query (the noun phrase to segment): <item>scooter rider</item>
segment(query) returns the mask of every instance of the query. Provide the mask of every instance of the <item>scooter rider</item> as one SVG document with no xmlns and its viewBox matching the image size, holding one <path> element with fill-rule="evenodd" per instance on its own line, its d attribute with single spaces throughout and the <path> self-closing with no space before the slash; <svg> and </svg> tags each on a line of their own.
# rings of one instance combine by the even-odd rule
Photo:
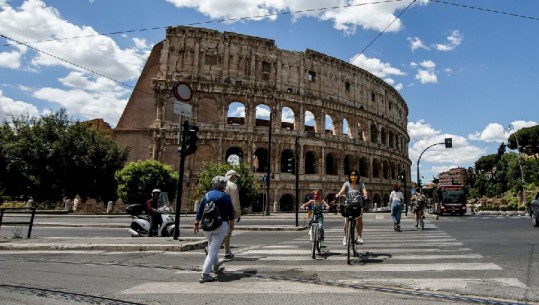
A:
<svg viewBox="0 0 539 305">
<path fill-rule="evenodd" d="M 158 234 L 158 229 L 162 222 L 162 219 L 160 215 L 157 211 L 159 203 L 159 197 L 161 192 L 160 189 L 154 189 L 152 192 L 152 198 L 147 201 L 146 204 L 147 210 L 150 216 L 150 229 L 149 236 L 157 236 Z"/>
</svg>

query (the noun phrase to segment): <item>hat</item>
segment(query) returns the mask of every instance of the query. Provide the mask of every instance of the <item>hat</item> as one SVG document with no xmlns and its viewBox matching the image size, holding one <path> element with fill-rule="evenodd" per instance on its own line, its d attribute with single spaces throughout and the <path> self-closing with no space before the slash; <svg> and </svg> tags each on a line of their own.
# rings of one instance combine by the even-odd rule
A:
<svg viewBox="0 0 539 305">
<path fill-rule="evenodd" d="M 234 170 L 230 170 L 226 173 L 226 177 L 235 176 L 240 177 L 240 175 Z"/>
<path fill-rule="evenodd" d="M 155 189 L 151 192 L 153 193 L 157 193 L 155 192 L 159 193 L 162 191 L 159 189 Z"/>
<path fill-rule="evenodd" d="M 225 188 L 227 184 L 227 180 L 225 177 L 221 176 L 217 176 L 212 179 L 212 185 L 213 189 L 217 189 L 221 190 Z"/>
</svg>

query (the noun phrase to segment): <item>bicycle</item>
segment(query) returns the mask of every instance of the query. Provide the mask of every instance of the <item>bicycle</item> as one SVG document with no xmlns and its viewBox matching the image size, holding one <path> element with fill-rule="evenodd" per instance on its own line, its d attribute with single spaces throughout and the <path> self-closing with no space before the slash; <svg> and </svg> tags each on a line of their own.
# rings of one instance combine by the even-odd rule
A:
<svg viewBox="0 0 539 305">
<path fill-rule="evenodd" d="M 340 210 L 342 216 L 347 218 L 348 228 L 346 232 L 347 252 L 347 264 L 351 264 L 352 259 L 351 258 L 360 256 L 357 250 L 357 244 L 355 235 L 356 233 L 356 223 L 355 219 L 361 216 L 362 210 L 361 205 L 355 204 L 349 204 L 345 198 L 345 203 L 340 205 Z"/>
<path fill-rule="evenodd" d="M 318 217 L 318 209 L 324 209 L 319 206 L 312 206 L 312 217 L 309 221 L 309 226 L 310 226 L 309 230 L 310 240 L 312 243 L 312 258 L 314 259 L 316 258 L 316 254 L 320 254 L 322 246 L 321 244 L 322 240 L 322 227 Z"/>
<path fill-rule="evenodd" d="M 425 218 L 424 213 L 425 207 L 425 203 L 421 201 L 418 201 L 417 200 L 416 205 L 414 208 L 414 212 L 417 216 L 418 220 L 418 227 L 420 230 L 424 230 L 424 220 Z"/>
</svg>

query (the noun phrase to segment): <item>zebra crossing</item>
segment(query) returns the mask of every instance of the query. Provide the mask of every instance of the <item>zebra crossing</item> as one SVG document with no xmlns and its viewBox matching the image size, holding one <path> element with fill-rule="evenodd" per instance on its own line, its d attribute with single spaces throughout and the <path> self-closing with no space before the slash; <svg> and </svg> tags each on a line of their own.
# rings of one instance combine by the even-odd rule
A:
<svg viewBox="0 0 539 305">
<path fill-rule="evenodd" d="M 432 223 L 427 222 L 424 231 L 413 228 L 413 220 L 403 220 L 403 232 L 395 232 L 390 224 L 370 221 L 366 220 L 363 233 L 364 245 L 357 247 L 361 255 L 350 265 L 346 265 L 346 247 L 342 245 L 343 231 L 341 227 L 325 228 L 325 240 L 327 248 L 323 249 L 323 253 L 313 260 L 310 255 L 311 251 L 309 239 L 306 232 L 300 236 L 277 244 L 246 248 L 236 254 L 238 258 L 224 263 L 228 272 L 243 272 L 255 270 L 259 273 L 278 274 L 293 271 L 302 274 L 317 273 L 319 279 L 330 279 L 349 284 L 388 284 L 406 288 L 436 290 L 464 289 L 474 285 L 498 285 L 506 287 L 527 289 L 526 285 L 515 278 L 499 277 L 501 267 L 494 263 L 486 261 L 482 255 L 476 253 Z"/>
</svg>

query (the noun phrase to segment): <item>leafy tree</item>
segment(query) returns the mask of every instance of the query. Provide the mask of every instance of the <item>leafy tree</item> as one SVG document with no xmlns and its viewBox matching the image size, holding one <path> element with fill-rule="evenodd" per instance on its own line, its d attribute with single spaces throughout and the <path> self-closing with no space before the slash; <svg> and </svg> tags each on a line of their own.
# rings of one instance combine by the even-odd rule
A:
<svg viewBox="0 0 539 305">
<path fill-rule="evenodd" d="M 536 163 L 534 167 L 537 174 L 539 174 L 539 124 L 531 127 L 521 129 L 510 135 L 508 139 L 508 147 L 511 149 L 518 149 L 522 153 L 535 158 Z M 518 143 L 521 147 L 517 147 L 517 140 L 518 138 Z"/>
<path fill-rule="evenodd" d="M 11 122 L 4 122 L 1 129 L 1 156 L 5 177 L 0 183 L 5 190 L 6 195 L 15 196 L 25 195 L 33 197 L 36 201 L 41 202 L 45 201 L 54 202 L 60 201 L 63 196 L 72 196 L 79 194 L 84 197 L 88 196 L 103 200 L 113 199 L 116 189 L 115 185 L 114 174 L 127 160 L 128 149 L 119 147 L 114 143 L 109 135 L 95 130 L 86 123 L 71 122 L 64 108 L 57 112 L 38 118 L 31 118 L 25 117 L 13 118 Z"/>
<path fill-rule="evenodd" d="M 478 172 L 482 173 L 489 172 L 493 177 L 495 174 L 495 168 L 499 159 L 497 154 L 491 154 L 489 155 L 483 156 L 478 159 L 475 163 L 475 167 Z"/>
<path fill-rule="evenodd" d="M 247 163 L 241 162 L 237 165 L 233 165 L 226 163 L 204 162 L 198 178 L 200 186 L 199 193 L 201 195 L 212 189 L 211 180 L 216 176 L 224 176 L 228 170 L 235 169 L 240 176 L 236 182 L 237 186 L 238 184 L 240 201 L 242 209 L 249 207 L 257 198 L 257 186 L 256 179 Z"/>
<path fill-rule="evenodd" d="M 118 195 L 125 203 L 143 203 L 151 197 L 151 193 L 153 189 L 158 188 L 163 192 L 167 192 L 169 199 L 172 200 L 176 196 L 179 177 L 170 165 L 164 164 L 155 160 L 143 160 L 129 163 L 123 168 L 116 173 L 116 178 L 118 185 Z"/>
</svg>

